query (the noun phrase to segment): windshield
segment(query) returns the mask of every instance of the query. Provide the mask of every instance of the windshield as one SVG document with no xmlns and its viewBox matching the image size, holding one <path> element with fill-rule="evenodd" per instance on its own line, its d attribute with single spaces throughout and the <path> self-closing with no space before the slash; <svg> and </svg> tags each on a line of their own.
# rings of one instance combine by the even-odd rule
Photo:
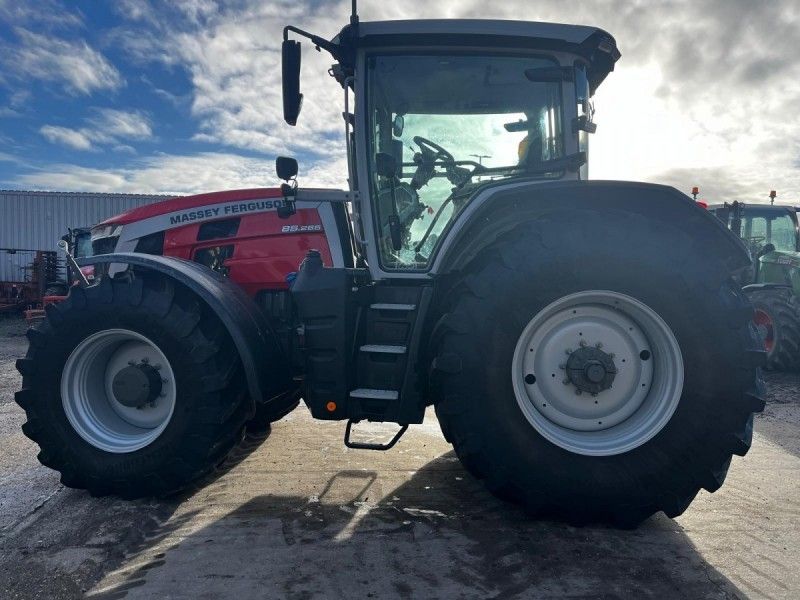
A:
<svg viewBox="0 0 800 600">
<path fill-rule="evenodd" d="M 388 55 L 368 57 L 368 88 L 370 124 L 370 167 L 376 207 L 381 262 L 386 269 L 424 269 L 444 228 L 463 208 L 478 187 L 498 179 L 522 176 L 546 179 L 562 177 L 564 167 L 548 162 L 564 157 L 560 78 L 552 75 L 561 71 L 554 60 L 540 57 L 453 55 Z M 395 166 L 394 172 L 386 172 L 386 164 Z M 539 76 L 531 76 L 532 68 Z"/>
<path fill-rule="evenodd" d="M 776 251 L 793 252 L 798 251 L 797 242 L 797 231 L 794 221 L 788 213 L 778 213 L 774 212 L 762 214 L 754 214 L 746 208 L 743 220 L 743 237 L 751 242 L 753 246 L 759 248 L 769 243 L 774 244 Z"/>
<path fill-rule="evenodd" d="M 73 251 L 74 258 L 86 258 L 92 256 L 92 245 L 90 232 L 76 234 L 75 242 L 75 247 Z"/>
</svg>

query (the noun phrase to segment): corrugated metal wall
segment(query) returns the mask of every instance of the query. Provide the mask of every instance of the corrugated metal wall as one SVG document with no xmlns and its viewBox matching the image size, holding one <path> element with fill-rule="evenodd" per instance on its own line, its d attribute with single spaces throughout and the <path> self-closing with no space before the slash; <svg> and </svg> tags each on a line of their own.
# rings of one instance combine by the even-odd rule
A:
<svg viewBox="0 0 800 600">
<path fill-rule="evenodd" d="M 41 250 L 58 250 L 57 243 L 68 227 L 92 226 L 100 221 L 139 206 L 165 199 L 169 196 L 126 194 L 40 192 L 6 190 L 0 190 L 0 248 L 23 248 Z M 28 253 L 10 254 L 0 251 L 0 281 L 22 281 L 25 267 L 34 257 Z"/>
</svg>

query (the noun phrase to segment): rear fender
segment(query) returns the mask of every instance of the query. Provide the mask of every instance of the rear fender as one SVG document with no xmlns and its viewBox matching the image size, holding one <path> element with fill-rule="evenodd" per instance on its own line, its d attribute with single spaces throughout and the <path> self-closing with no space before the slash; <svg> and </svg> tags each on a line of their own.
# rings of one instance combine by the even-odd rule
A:
<svg viewBox="0 0 800 600">
<path fill-rule="evenodd" d="M 123 264 L 160 274 L 188 288 L 214 312 L 226 328 L 233 341 L 242 362 L 251 399 L 255 403 L 266 402 L 290 389 L 292 385 L 290 365 L 275 334 L 259 308 L 237 285 L 213 271 L 196 263 L 176 258 L 136 253 L 118 253 L 95 256 L 79 260 L 79 265 L 111 264 Z"/>
<path fill-rule="evenodd" d="M 575 211 L 583 209 L 637 213 L 651 220 L 660 221 L 677 228 L 689 236 L 698 256 L 711 255 L 722 260 L 731 273 L 752 264 L 745 244 L 726 228 L 720 220 L 676 189 L 668 186 L 630 182 L 602 181 L 578 181 L 538 183 L 528 181 L 493 185 L 481 190 L 444 232 L 445 239 L 433 262 L 432 273 L 444 274 L 461 270 L 499 237 L 517 227 L 524 222 L 540 218 L 552 212 Z"/>
</svg>

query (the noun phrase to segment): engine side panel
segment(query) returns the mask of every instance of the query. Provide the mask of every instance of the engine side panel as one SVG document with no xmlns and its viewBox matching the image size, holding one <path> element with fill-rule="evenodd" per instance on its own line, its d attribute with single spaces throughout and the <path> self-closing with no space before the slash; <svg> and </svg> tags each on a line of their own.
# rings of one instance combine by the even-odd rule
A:
<svg viewBox="0 0 800 600">
<path fill-rule="evenodd" d="M 344 209 L 326 202 L 296 202 L 297 212 L 284 220 L 278 216 L 277 209 L 283 205 L 283 198 L 250 198 L 184 208 L 171 212 L 159 214 L 124 224 L 115 252 L 133 252 L 142 238 L 163 233 L 162 255 L 203 263 L 226 275 L 252 296 L 265 289 L 276 290 L 289 288 L 286 279 L 288 274 L 297 270 L 307 251 L 311 249 L 319 250 L 326 266 L 338 267 L 345 266 L 344 252 L 350 248 L 341 231 L 334 211 Z M 212 227 L 215 225 L 230 225 L 226 232 L 224 227 Z"/>
<path fill-rule="evenodd" d="M 251 296 L 264 289 L 284 289 L 288 287 L 286 280 L 287 274 L 297 270 L 308 249 L 317 249 L 321 252 L 324 262 L 331 266 L 332 260 L 330 249 L 319 213 L 316 209 L 301 209 L 289 219 L 280 219 L 276 213 L 260 213 L 233 218 L 239 220 L 238 229 L 234 236 L 199 240 L 202 223 L 197 223 L 169 229 L 165 233 L 163 254 L 194 261 L 200 251 L 233 246 L 232 255 L 223 261 L 228 277 L 244 289 Z"/>
</svg>

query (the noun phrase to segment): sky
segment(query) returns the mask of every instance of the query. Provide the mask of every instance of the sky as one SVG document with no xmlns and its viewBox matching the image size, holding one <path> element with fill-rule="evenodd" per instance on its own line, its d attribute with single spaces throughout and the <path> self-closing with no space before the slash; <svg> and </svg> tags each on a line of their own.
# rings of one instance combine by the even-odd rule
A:
<svg viewBox="0 0 800 600">
<path fill-rule="evenodd" d="M 179 194 L 275 185 L 274 157 L 283 153 L 299 158 L 301 186 L 346 187 L 342 119 L 343 91 L 326 72 L 331 58 L 304 44 L 302 86 L 305 100 L 298 127 L 284 124 L 280 96 L 280 44 L 283 26 L 289 23 L 330 38 L 348 21 L 350 1 L 310 0 L 114 0 L 0 0 L 0 188 Z M 458 0 L 387 2 L 383 0 L 360 0 L 361 20 L 428 18 L 492 18 L 573 23 L 603 27 L 615 37 L 623 58 L 595 96 L 597 131 L 591 139 L 590 178 L 650 181 L 669 184 L 687 192 L 696 184 L 707 201 L 767 202 L 769 190 L 778 190 L 779 201 L 800 203 L 800 6 L 796 0 L 584 0 L 576 3 L 559 0 Z"/>
</svg>

